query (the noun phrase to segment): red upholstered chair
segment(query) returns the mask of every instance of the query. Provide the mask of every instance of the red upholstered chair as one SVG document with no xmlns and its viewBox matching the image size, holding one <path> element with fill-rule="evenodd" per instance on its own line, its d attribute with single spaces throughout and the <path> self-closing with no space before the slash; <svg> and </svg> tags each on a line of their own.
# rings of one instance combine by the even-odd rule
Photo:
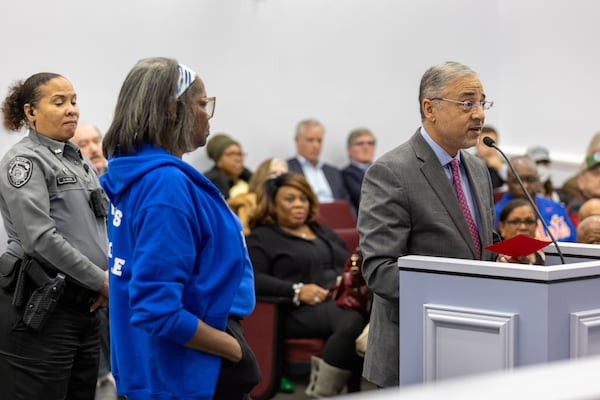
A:
<svg viewBox="0 0 600 400">
<path fill-rule="evenodd" d="M 337 200 L 330 203 L 321 203 L 319 207 L 319 213 L 318 222 L 332 229 L 337 229 L 356 228 L 356 218 L 353 210 L 350 204 L 345 200 Z"/>
<path fill-rule="evenodd" d="M 271 300 L 263 299 L 258 299 L 254 312 L 241 321 L 244 331 L 244 336 L 248 344 L 254 353 L 261 372 L 262 378 L 260 382 L 254 387 L 250 394 L 253 400 L 264 400 L 272 398 L 278 391 L 281 378 L 282 353 L 281 349 L 282 345 L 279 315 L 279 305 L 276 299 Z"/>
<path fill-rule="evenodd" d="M 354 252 L 359 244 L 359 236 L 358 232 L 356 228 L 338 228 L 333 231 L 339 236 L 346 242 L 346 246 L 349 252 Z"/>
<path fill-rule="evenodd" d="M 324 346 L 324 340 L 316 338 L 296 338 L 292 339 L 284 339 L 284 363 L 288 365 L 289 368 L 295 371 L 309 371 L 310 369 L 311 356 L 319 356 L 322 354 Z"/>
<path fill-rule="evenodd" d="M 306 338 L 292 339 L 283 339 L 280 312 L 280 308 L 291 305 L 291 299 L 258 296 L 254 312 L 242 321 L 245 338 L 254 352 L 262 374 L 262 378 L 258 385 L 250 392 L 252 400 L 264 400 L 272 398 L 278 391 L 284 364 L 296 366 L 302 365 L 309 369 L 311 355 L 321 355 L 325 342 L 321 339 Z"/>
<path fill-rule="evenodd" d="M 359 237 L 356 227 L 356 219 L 351 205 L 345 200 L 337 200 L 330 203 L 324 203 L 320 204 L 318 222 L 330 228 L 339 236 L 346 241 L 347 249 L 353 253 L 358 246 Z"/>
</svg>

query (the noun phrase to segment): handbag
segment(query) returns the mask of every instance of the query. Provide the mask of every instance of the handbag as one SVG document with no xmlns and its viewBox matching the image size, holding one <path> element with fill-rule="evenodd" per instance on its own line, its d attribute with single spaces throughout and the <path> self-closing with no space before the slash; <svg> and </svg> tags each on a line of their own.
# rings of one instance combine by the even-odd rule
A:
<svg viewBox="0 0 600 400">
<path fill-rule="evenodd" d="M 337 278 L 336 283 L 330 290 L 330 295 L 335 302 L 337 306 L 347 309 L 355 310 L 366 316 L 368 315 L 370 296 L 369 290 L 363 277 L 361 272 L 362 260 L 362 255 L 358 249 L 347 259 L 342 274 Z"/>
</svg>

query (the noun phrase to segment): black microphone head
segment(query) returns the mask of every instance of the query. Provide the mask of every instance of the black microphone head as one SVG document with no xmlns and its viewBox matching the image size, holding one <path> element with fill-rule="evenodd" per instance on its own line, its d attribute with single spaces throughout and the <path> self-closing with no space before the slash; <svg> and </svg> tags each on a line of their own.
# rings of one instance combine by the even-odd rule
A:
<svg viewBox="0 0 600 400">
<path fill-rule="evenodd" d="M 495 142 L 491 137 L 487 136 L 486 135 L 483 139 L 483 142 L 486 146 L 491 147 L 495 147 Z"/>
</svg>

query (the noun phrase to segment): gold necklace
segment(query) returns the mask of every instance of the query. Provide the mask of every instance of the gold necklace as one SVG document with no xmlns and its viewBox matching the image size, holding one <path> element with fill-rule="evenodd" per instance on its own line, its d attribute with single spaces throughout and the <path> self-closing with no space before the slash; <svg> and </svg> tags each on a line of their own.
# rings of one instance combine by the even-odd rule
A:
<svg viewBox="0 0 600 400">
<path fill-rule="evenodd" d="M 296 229 L 294 230 L 286 227 L 282 227 L 283 229 L 289 233 L 294 234 L 292 235 L 300 237 L 304 239 L 306 239 L 307 238 L 306 227 L 305 225 L 301 227 L 300 230 Z"/>
</svg>

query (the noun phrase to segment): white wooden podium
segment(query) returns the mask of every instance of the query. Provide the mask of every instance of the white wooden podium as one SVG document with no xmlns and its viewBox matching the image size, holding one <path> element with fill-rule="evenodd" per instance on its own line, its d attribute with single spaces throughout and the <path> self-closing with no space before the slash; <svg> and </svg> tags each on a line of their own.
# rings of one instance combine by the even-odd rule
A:
<svg viewBox="0 0 600 400">
<path fill-rule="evenodd" d="M 600 246 L 560 243 L 566 263 L 562 265 L 552 244 L 545 249 L 547 255 L 546 266 L 535 266 L 420 256 L 405 256 L 398 259 L 399 273 L 400 385 L 434 381 L 447 378 L 592 355 L 600 354 Z"/>
</svg>

